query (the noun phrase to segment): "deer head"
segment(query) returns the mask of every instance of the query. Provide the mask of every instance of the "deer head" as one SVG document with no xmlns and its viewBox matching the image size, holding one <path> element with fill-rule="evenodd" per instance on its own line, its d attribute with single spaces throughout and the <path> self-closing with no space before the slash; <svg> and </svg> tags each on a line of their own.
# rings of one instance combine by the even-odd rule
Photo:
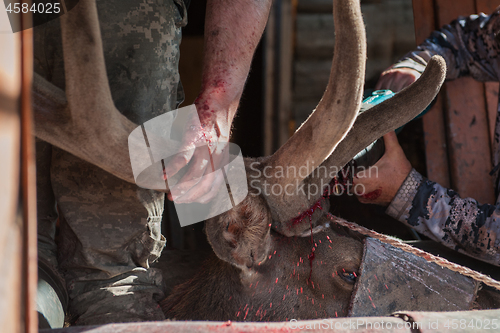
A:
<svg viewBox="0 0 500 333">
<path fill-rule="evenodd" d="M 444 61 L 438 57 L 432 58 L 420 79 L 394 97 L 359 115 L 364 81 L 366 50 L 364 28 L 358 0 L 336 0 L 334 4 L 336 42 L 330 78 L 324 94 L 317 107 L 292 137 L 272 156 L 245 160 L 250 195 L 233 209 L 206 222 L 206 232 L 216 256 L 195 279 L 179 287 L 163 304 L 167 316 L 182 319 L 283 320 L 294 317 L 302 319 L 341 315 L 345 312 L 353 286 L 353 280 L 361 259 L 362 243 L 354 237 L 345 237 L 340 229 L 334 229 L 326 224 L 325 214 L 329 207 L 328 199 L 323 197 L 323 191 L 335 175 L 330 172 L 312 172 L 318 166 L 331 170 L 339 170 L 361 150 L 377 138 L 411 120 L 429 104 L 438 92 L 446 73 Z M 106 74 L 95 5 L 93 0 L 81 0 L 73 10 L 61 18 L 66 79 L 66 94 L 39 77 L 35 77 L 34 88 L 36 135 L 45 140 L 125 180 L 133 182 L 126 139 L 136 125 L 127 120 L 113 105 Z M 282 190 L 277 194 L 271 190 L 273 186 Z"/>
<path fill-rule="evenodd" d="M 304 319 L 345 315 L 362 254 L 362 244 L 355 235 L 345 236 L 343 230 L 328 225 L 325 217 L 330 202 L 322 195 L 335 175 L 331 170 L 340 170 L 360 151 L 382 135 L 401 126 L 415 117 L 433 100 L 444 80 L 446 70 L 443 59 L 437 57 L 431 59 L 425 72 L 418 81 L 392 98 L 359 115 L 364 79 L 366 48 L 364 29 L 358 0 L 335 1 L 333 10 L 336 38 L 334 57 L 328 85 L 318 106 L 290 139 L 272 156 L 245 160 L 249 190 L 249 196 L 231 211 L 206 221 L 207 238 L 219 260 L 213 260 L 192 280 L 180 286 L 161 304 L 167 317 L 180 319 L 239 320 L 286 320 L 291 317 Z M 328 172 L 312 172 L 317 166 Z"/>
<path fill-rule="evenodd" d="M 445 76 L 445 63 L 441 57 L 432 57 L 425 72 L 418 81 L 392 98 L 359 115 L 364 81 L 366 50 L 364 27 L 358 0 L 334 1 L 335 45 L 334 56 L 328 85 L 317 107 L 289 140 L 271 156 L 257 159 L 246 159 L 247 174 L 250 191 L 249 197 L 232 211 L 207 221 L 206 228 L 209 241 L 219 257 L 240 267 L 249 267 L 265 258 L 270 228 L 288 237 L 297 236 L 316 226 L 329 208 L 329 200 L 322 196 L 335 175 L 335 171 L 341 170 L 358 152 L 386 133 L 395 129 L 411 120 L 429 104 L 438 92 Z"/>
</svg>

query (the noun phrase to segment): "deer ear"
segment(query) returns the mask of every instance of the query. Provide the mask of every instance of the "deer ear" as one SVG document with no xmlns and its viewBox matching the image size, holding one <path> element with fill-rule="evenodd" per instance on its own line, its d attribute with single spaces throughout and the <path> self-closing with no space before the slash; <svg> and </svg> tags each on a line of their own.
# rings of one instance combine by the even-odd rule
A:
<svg viewBox="0 0 500 333">
<path fill-rule="evenodd" d="M 270 235 L 271 215 L 268 207 L 263 199 L 259 196 L 249 196 L 232 210 L 206 221 L 205 228 L 208 240 L 217 256 L 221 259 L 237 267 L 244 269 L 250 268 L 255 264 L 264 261 L 269 252 L 271 239 Z"/>
</svg>

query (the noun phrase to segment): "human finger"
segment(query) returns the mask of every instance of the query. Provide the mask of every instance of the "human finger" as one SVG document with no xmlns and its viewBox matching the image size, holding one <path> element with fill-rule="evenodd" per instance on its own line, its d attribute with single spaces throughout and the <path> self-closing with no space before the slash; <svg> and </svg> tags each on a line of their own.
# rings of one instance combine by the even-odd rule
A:
<svg viewBox="0 0 500 333">
<path fill-rule="evenodd" d="M 201 180 L 204 175 L 207 168 L 210 168 L 211 160 L 210 154 L 207 146 L 202 146 L 196 148 L 189 163 L 188 170 L 177 183 L 175 186 L 171 187 L 172 199 L 176 201 L 186 193 L 192 188 L 196 186 Z"/>
</svg>

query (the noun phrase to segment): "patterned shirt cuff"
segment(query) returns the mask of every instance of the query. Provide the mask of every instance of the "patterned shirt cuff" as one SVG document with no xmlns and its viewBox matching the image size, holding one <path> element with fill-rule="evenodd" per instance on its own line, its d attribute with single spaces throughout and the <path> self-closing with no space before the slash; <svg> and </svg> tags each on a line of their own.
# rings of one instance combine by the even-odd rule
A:
<svg viewBox="0 0 500 333">
<path fill-rule="evenodd" d="M 387 209 L 386 214 L 402 222 L 406 222 L 409 216 L 409 213 L 412 206 L 412 202 L 423 180 L 423 176 L 414 169 L 413 168 L 399 189 L 396 195 Z"/>
<path fill-rule="evenodd" d="M 407 54 L 404 58 L 393 65 L 392 68 L 408 68 L 413 69 L 419 72 L 419 73 L 423 73 L 425 70 L 427 63 L 427 61 L 419 55 L 414 52 Z"/>
</svg>

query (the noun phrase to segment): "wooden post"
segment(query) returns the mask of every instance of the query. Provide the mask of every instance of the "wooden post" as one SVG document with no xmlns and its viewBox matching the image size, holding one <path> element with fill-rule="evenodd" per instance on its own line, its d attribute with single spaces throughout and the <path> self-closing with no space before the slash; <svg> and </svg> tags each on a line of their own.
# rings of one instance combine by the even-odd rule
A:
<svg viewBox="0 0 500 333">
<path fill-rule="evenodd" d="M 491 157 L 491 148 L 486 107 L 484 85 L 470 78 L 462 78 L 446 83 L 446 103 L 447 137 L 449 149 L 451 185 L 462 197 L 471 197 L 481 202 L 479 203 L 495 203 L 493 181 L 489 173 L 493 167 Z M 471 0 L 456 1 L 452 0 L 436 0 L 437 17 L 439 26 L 450 23 L 454 19 L 461 15 L 470 15 L 476 12 L 475 1 Z M 478 187 L 478 180 L 482 182 Z"/>
<path fill-rule="evenodd" d="M 23 249 L 22 220 L 18 210 L 19 206 L 18 200 L 20 179 L 20 121 L 19 102 L 21 91 L 21 33 L 13 34 L 10 30 L 9 21 L 6 16 L 0 20 L 0 75 L 0 155 L 2 159 L 0 166 L 0 265 L 1 269 L 0 280 L 0 325 L 2 332 L 22 332 L 24 325 L 22 321 L 23 297 L 23 275 Z"/>
<path fill-rule="evenodd" d="M 486 103 L 488 115 L 490 142 L 493 143 L 494 138 L 495 124 L 498 111 L 498 102 L 499 82 L 485 82 L 484 86 L 486 98 Z M 476 0 L 476 12 L 482 12 L 486 14 L 492 13 L 500 4 L 497 0 Z M 492 160 L 495 153 L 492 149 L 491 154 Z"/>
<path fill-rule="evenodd" d="M 0 166 L 0 324 L 1 332 L 26 332 L 33 333 L 38 331 L 38 319 L 36 309 L 37 267 L 36 195 L 34 141 L 32 133 L 31 85 L 33 69 L 32 29 L 28 29 L 31 25 L 31 18 L 29 14 L 18 16 L 23 28 L 22 32 L 12 33 L 8 18 L 3 16 L 0 20 L 0 43 L 2 47 L 0 53 L 0 155 L 2 159 Z"/>
<path fill-rule="evenodd" d="M 274 2 L 270 11 L 269 17 L 264 36 L 264 47 L 265 51 L 264 60 L 264 80 L 265 84 L 264 101 L 264 115 L 263 119 L 264 135 L 263 145 L 264 155 L 265 156 L 271 155 L 274 151 L 273 123 L 273 117 L 275 110 L 275 61 L 276 46 L 275 7 Z"/>
<path fill-rule="evenodd" d="M 265 99 L 264 124 L 264 155 L 270 155 L 287 141 L 291 133 L 290 128 L 292 101 L 292 77 L 294 14 L 297 3 L 295 0 L 276 0 L 273 4 L 266 30 L 265 45 Z"/>
<path fill-rule="evenodd" d="M 496 97 L 498 90 L 498 85 L 485 85 L 470 78 L 463 78 L 446 83 L 433 109 L 423 118 L 427 161 L 428 177 L 444 186 L 453 188 L 463 197 L 472 197 L 480 202 L 493 204 L 495 202 L 493 180 L 488 174 L 492 168 L 492 155 L 491 146 L 494 121 L 496 114 Z M 491 12 L 492 1 L 482 0 L 475 1 L 471 0 L 419 0 L 413 2 L 417 43 L 419 44 L 430 35 L 431 31 L 449 23 L 461 15 L 470 15 L 480 10 Z"/>
<path fill-rule="evenodd" d="M 446 187 L 450 186 L 449 170 L 445 130 L 445 123 L 443 109 L 443 99 L 445 95 L 442 91 L 438 96 L 435 104 L 432 108 L 423 118 L 423 124 L 428 178 Z M 418 1 L 413 1 L 414 20 L 416 41 L 417 45 L 422 43 L 431 33 L 435 29 L 434 0 L 420 0 Z"/>
<path fill-rule="evenodd" d="M 24 316 L 25 332 L 30 333 L 34 333 L 38 332 L 38 316 L 36 308 L 37 282 L 38 282 L 37 233 L 36 188 L 36 169 L 32 103 L 31 98 L 31 90 L 33 75 L 33 39 L 32 18 L 30 14 L 26 15 L 22 15 L 22 22 L 23 30 L 17 34 L 21 34 L 21 98 L 20 102 L 21 120 L 21 174 L 22 196 L 23 218 L 23 248 Z M 26 2 L 30 4 L 31 0 Z"/>
</svg>

